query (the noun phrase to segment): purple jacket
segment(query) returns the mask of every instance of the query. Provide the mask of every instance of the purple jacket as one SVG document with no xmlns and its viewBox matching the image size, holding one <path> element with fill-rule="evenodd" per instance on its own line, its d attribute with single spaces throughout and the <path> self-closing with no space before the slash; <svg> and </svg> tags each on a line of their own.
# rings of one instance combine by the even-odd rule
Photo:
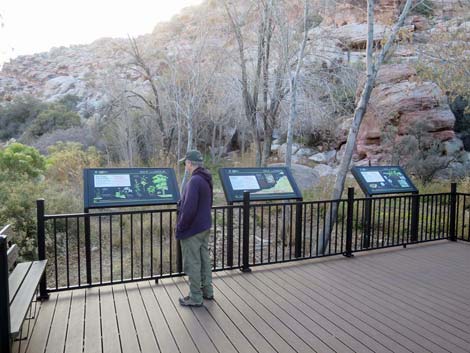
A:
<svg viewBox="0 0 470 353">
<path fill-rule="evenodd" d="M 180 240 L 185 239 L 194 235 L 210 229 L 212 224 L 212 218 L 211 211 L 213 199 L 213 187 L 211 174 L 205 168 L 197 168 L 192 174 L 183 192 L 178 210 L 179 210 L 176 233 L 176 238 Z"/>
</svg>

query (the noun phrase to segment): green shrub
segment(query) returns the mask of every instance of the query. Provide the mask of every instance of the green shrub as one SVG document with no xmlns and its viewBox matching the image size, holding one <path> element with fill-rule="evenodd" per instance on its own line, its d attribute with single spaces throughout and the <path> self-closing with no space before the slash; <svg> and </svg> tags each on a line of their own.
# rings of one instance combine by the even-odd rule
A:
<svg viewBox="0 0 470 353">
<path fill-rule="evenodd" d="M 67 109 L 67 107 L 61 104 L 52 104 L 45 110 L 39 113 L 37 117 L 25 131 L 25 136 L 38 137 L 48 132 L 59 129 L 65 129 L 76 126 L 80 126 L 80 116 L 76 113 Z"/>
<path fill-rule="evenodd" d="M 31 96 L 21 96 L 0 106 L 0 126 L 2 127 L 0 130 L 0 139 L 7 139 L 19 137 L 30 123 L 36 119 L 40 112 L 44 110 L 46 105 L 37 99 L 36 99 Z"/>
<path fill-rule="evenodd" d="M 46 164 L 44 157 L 40 155 L 36 149 L 18 143 L 14 143 L 0 150 L 0 224 L 12 224 L 14 235 L 13 240 L 20 248 L 20 255 L 24 258 L 30 259 L 34 257 L 36 246 L 36 209 L 35 200 L 40 197 L 42 190 L 41 176 L 44 174 Z"/>
</svg>

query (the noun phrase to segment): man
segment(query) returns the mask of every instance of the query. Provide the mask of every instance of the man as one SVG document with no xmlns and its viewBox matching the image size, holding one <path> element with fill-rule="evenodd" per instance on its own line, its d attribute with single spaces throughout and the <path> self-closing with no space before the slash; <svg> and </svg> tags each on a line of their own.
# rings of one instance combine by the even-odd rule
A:
<svg viewBox="0 0 470 353">
<path fill-rule="evenodd" d="M 176 238 L 180 241 L 182 252 L 184 272 L 188 275 L 190 287 L 190 292 L 188 296 L 179 298 L 179 301 L 182 306 L 202 306 L 204 299 L 213 299 L 212 275 L 208 247 L 209 236 L 212 220 L 211 215 L 211 211 L 213 199 L 213 190 L 212 177 L 209 171 L 203 168 L 203 158 L 201 153 L 195 149 L 187 152 L 185 157 L 180 162 L 185 162 L 185 169 L 191 176 L 182 194 L 178 209 L 178 217 L 176 233 Z"/>
</svg>

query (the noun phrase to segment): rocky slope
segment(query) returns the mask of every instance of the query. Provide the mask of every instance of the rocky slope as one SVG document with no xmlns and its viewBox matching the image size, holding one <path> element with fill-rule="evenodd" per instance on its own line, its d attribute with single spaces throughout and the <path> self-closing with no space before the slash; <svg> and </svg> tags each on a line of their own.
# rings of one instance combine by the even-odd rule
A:
<svg viewBox="0 0 470 353">
<path fill-rule="evenodd" d="M 461 144 L 454 132 L 454 116 L 450 110 L 445 94 L 433 83 L 420 80 L 415 69 L 417 44 L 425 45 L 431 33 L 438 31 L 447 31 L 449 27 L 465 23 L 461 8 L 462 0 L 427 0 L 433 9 L 432 15 L 425 16 L 416 13 L 408 17 L 405 28 L 400 32 L 400 42 L 393 55 L 382 68 L 371 99 L 371 103 L 359 135 L 356 159 L 378 163 L 387 159 L 384 143 L 384 127 L 390 125 L 396 127 L 397 135 L 404 135 L 416 121 L 424 120 L 428 122 L 430 132 L 441 141 L 450 141 L 453 147 L 448 149 L 449 153 L 461 150 Z M 108 39 L 104 38 L 87 45 L 55 48 L 45 53 L 19 57 L 5 64 L 0 74 L 0 101 L 7 101 L 18 95 L 27 93 L 48 101 L 53 101 L 72 93 L 80 98 L 80 114 L 84 117 L 100 114 L 100 110 L 107 102 L 106 89 L 106 78 L 112 70 L 142 86 L 142 79 L 138 77 L 133 78 L 131 72 L 120 69 L 127 59 L 121 49 L 127 45 L 127 39 Z M 328 67 L 335 62 L 363 63 L 367 31 L 364 8 L 365 0 L 347 0 L 334 4 L 328 1 L 314 0 L 324 21 L 310 33 L 310 50 L 320 65 Z M 185 10 L 168 23 L 158 25 L 152 33 L 138 38 L 138 42 L 150 50 L 163 50 L 169 55 L 191 48 L 193 34 L 197 29 L 197 17 L 207 16 L 212 35 L 206 40 L 216 46 L 226 46 L 229 35 L 223 8 L 218 0 L 205 1 L 201 6 Z M 344 144 L 349 121 L 345 120 L 338 128 L 336 151 L 317 151 L 298 148 L 296 161 L 334 165 L 337 161 L 336 152 L 341 153 L 341 148 Z M 380 0 L 377 5 L 375 40 L 378 46 L 387 35 L 390 25 L 399 12 L 404 0 Z"/>
</svg>

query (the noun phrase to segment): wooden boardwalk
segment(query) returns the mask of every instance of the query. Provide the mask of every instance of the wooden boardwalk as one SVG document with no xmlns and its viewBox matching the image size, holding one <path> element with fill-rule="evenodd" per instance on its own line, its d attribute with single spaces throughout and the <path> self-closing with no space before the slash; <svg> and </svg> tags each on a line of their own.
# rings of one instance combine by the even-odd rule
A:
<svg viewBox="0 0 470 353">
<path fill-rule="evenodd" d="M 215 301 L 205 301 L 204 307 L 192 309 L 178 306 L 178 297 L 187 292 L 187 285 L 183 278 L 162 280 L 158 285 L 153 282 L 112 286 L 52 294 L 50 300 L 42 304 L 29 341 L 23 341 L 20 351 L 30 353 L 65 353 L 212 352 L 407 352 L 470 352 L 470 244 L 443 242 L 359 254 L 352 259 L 336 257 L 273 266 L 254 268 L 252 273 L 245 274 L 235 271 L 214 274 Z"/>
</svg>

